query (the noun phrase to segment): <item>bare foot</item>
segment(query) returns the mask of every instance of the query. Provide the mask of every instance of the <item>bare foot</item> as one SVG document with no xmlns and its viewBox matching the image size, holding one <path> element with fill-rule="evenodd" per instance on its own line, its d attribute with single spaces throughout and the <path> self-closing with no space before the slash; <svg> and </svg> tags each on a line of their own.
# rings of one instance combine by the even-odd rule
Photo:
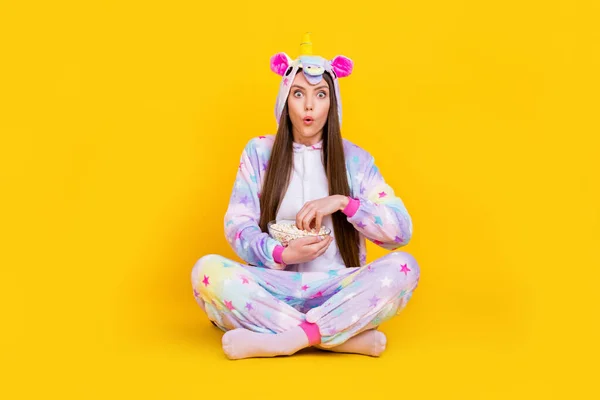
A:
<svg viewBox="0 0 600 400">
<path fill-rule="evenodd" d="M 316 347 L 323 350 L 337 352 L 361 354 L 377 357 L 382 354 L 386 347 L 387 339 L 384 333 L 377 330 L 371 329 L 363 332 L 349 339 L 340 345 L 330 348 L 324 348 L 319 345 L 315 346 Z"/>
<path fill-rule="evenodd" d="M 300 327 L 296 327 L 288 331 L 278 334 L 258 333 L 242 328 L 235 329 L 225 332 L 222 338 L 222 344 L 223 350 L 229 359 L 239 359 L 253 357 L 272 357 L 284 355 L 290 355 L 308 346 L 308 340 L 306 335 Z"/>
</svg>

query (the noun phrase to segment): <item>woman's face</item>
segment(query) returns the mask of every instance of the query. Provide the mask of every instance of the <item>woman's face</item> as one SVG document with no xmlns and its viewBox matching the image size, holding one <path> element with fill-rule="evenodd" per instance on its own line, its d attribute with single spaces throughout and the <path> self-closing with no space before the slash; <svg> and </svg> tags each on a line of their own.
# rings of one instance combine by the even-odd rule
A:
<svg viewBox="0 0 600 400">
<path fill-rule="evenodd" d="M 321 139 L 325 123 L 326 123 L 330 106 L 330 89 L 326 80 L 322 79 L 318 84 L 314 85 L 310 84 L 306 79 L 302 71 L 298 71 L 292 83 L 290 92 L 287 101 L 289 115 L 293 126 L 293 131 L 294 141 L 305 144 L 315 144 Z"/>
</svg>

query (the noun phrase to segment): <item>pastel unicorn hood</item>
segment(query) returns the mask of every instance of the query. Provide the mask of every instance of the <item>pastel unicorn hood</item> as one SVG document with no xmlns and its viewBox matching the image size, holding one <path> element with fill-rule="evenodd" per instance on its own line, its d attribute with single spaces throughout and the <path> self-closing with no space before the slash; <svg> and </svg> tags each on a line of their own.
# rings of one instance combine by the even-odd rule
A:
<svg viewBox="0 0 600 400">
<path fill-rule="evenodd" d="M 280 123 L 281 115 L 287 100 L 290 90 L 291 85 L 300 67 L 305 77 L 310 84 L 318 84 L 323 78 L 324 72 L 328 72 L 333 80 L 335 94 L 337 99 L 339 123 L 341 127 L 342 119 L 342 105 L 339 87 L 339 78 L 347 77 L 353 72 L 353 61 L 349 58 L 342 55 L 336 56 L 330 60 L 318 55 L 313 55 L 312 44 L 310 37 L 310 33 L 304 33 L 300 47 L 300 54 L 297 59 L 292 60 L 286 53 L 282 52 L 277 53 L 270 58 L 270 69 L 282 77 L 275 107 L 275 115 L 278 126 Z"/>
</svg>

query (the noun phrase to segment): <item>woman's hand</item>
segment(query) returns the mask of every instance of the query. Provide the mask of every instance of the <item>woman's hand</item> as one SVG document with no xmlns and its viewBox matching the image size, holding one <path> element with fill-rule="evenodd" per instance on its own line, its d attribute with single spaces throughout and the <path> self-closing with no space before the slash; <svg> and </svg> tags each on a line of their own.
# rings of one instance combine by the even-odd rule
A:
<svg viewBox="0 0 600 400">
<path fill-rule="evenodd" d="M 329 235 L 324 238 L 321 236 L 307 236 L 296 239 L 290 241 L 288 245 L 281 254 L 282 259 L 285 264 L 296 264 L 311 261 L 321 255 L 326 251 L 333 239 L 332 236 Z"/>
<path fill-rule="evenodd" d="M 319 231 L 321 226 L 323 217 L 330 215 L 337 211 L 341 211 L 345 208 L 349 201 L 348 197 L 341 195 L 333 195 L 323 198 L 307 202 L 297 214 L 296 219 L 296 226 L 302 230 L 311 230 L 311 226 L 315 228 L 317 232 Z M 314 219 L 315 223 L 311 224 Z"/>
</svg>

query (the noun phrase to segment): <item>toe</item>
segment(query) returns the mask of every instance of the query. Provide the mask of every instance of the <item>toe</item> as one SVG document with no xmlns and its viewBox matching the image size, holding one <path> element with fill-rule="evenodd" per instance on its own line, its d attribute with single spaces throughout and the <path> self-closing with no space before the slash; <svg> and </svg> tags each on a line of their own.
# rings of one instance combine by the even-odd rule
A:
<svg viewBox="0 0 600 400">
<path fill-rule="evenodd" d="M 374 352 L 373 356 L 379 356 L 383 353 L 386 348 L 387 340 L 386 335 L 381 332 L 377 332 L 378 336 L 375 341 Z"/>
<path fill-rule="evenodd" d="M 381 352 L 382 352 L 386 349 L 387 341 L 387 336 L 386 338 L 385 334 L 381 333 L 381 338 L 380 342 L 381 348 Z"/>
<path fill-rule="evenodd" d="M 310 323 L 314 323 L 317 321 L 318 317 L 317 310 L 315 309 L 310 309 L 306 314 L 306 318 L 305 316 L 306 321 Z"/>
<path fill-rule="evenodd" d="M 231 336 L 231 331 L 228 331 L 223 335 L 222 340 L 222 347 L 225 354 L 229 359 L 235 359 L 235 356 L 233 348 L 233 342 Z"/>
</svg>

